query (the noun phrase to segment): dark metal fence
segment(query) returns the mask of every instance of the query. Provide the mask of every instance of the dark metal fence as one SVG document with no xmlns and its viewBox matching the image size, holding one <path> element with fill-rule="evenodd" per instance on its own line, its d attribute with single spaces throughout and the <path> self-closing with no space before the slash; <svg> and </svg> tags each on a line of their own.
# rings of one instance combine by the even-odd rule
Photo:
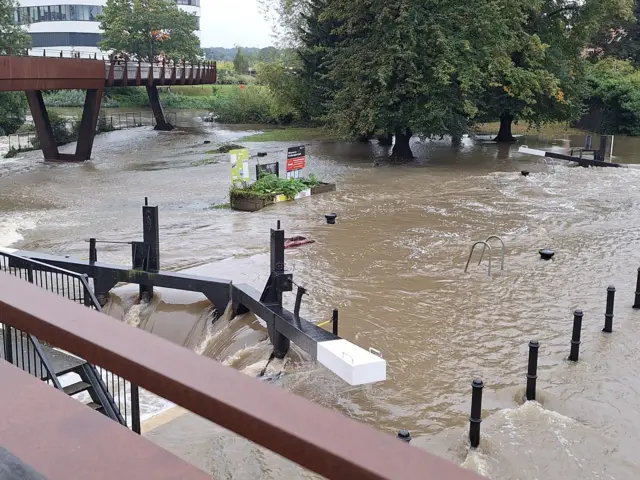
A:
<svg viewBox="0 0 640 480">
<path fill-rule="evenodd" d="M 62 387 L 55 373 L 50 360 L 44 352 L 42 345 L 33 335 L 24 332 L 5 324 L 0 324 L 0 337 L 2 341 L 0 347 L 0 358 L 16 366 L 56 388 L 62 390 Z"/>
<path fill-rule="evenodd" d="M 27 281 L 49 291 L 97 311 L 102 311 L 99 303 L 92 289 L 87 275 L 79 274 L 43 263 L 4 252 L 0 252 L 0 270 Z M 2 358 L 59 389 L 62 387 L 46 350 L 50 351 L 52 347 L 44 346 L 34 336 L 1 323 L 2 327 Z M 140 434 L 139 392 L 138 387 L 106 369 L 96 365 L 89 365 L 102 389 L 110 394 L 113 409 L 119 413 L 119 421 Z"/>
<path fill-rule="evenodd" d="M 150 112 L 127 112 L 123 113 L 112 114 L 101 116 L 99 120 L 108 130 L 117 130 L 141 127 L 144 126 L 156 126 L 157 122 L 155 116 Z M 175 126 L 177 125 L 177 114 L 174 112 L 165 112 L 166 121 Z"/>
</svg>

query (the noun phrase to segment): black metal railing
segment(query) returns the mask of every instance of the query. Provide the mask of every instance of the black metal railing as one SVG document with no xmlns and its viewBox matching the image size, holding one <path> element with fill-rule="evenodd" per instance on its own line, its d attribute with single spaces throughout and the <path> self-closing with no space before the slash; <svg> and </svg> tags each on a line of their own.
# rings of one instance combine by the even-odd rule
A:
<svg viewBox="0 0 640 480">
<path fill-rule="evenodd" d="M 101 307 L 94 293 L 87 275 L 73 272 L 5 252 L 0 252 L 0 270 L 39 286 L 44 289 L 100 312 Z M 3 324 L 1 332 L 2 338 L 2 358 L 59 389 L 63 389 L 57 376 L 46 349 L 36 338 L 29 334 Z M 132 384 L 121 377 L 100 366 L 88 364 L 88 370 L 100 389 L 106 393 L 105 397 L 116 414 L 116 420 L 140 434 L 139 391 L 137 385 Z"/>
<path fill-rule="evenodd" d="M 32 335 L 5 324 L 0 324 L 0 336 L 2 341 L 0 347 L 0 358 L 16 366 L 56 388 L 62 390 L 62 387 L 55 373 L 50 360 L 44 351 L 41 343 Z"/>
</svg>

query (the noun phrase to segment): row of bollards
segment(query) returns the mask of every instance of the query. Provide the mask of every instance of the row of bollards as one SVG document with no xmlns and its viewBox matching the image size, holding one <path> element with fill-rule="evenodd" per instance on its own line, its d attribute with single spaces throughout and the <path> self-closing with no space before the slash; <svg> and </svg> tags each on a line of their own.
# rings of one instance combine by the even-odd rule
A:
<svg viewBox="0 0 640 480">
<path fill-rule="evenodd" d="M 480 431 L 482 403 L 482 394 L 484 383 L 479 377 L 472 381 L 472 394 L 469 433 L 469 440 L 472 448 L 478 448 L 480 441 Z M 537 372 L 539 349 L 540 345 L 538 340 L 533 340 L 529 342 L 529 348 L 526 391 L 524 397 L 526 401 L 534 401 L 536 397 Z M 577 362 L 579 358 L 579 352 L 581 340 L 581 332 L 584 314 L 583 310 L 575 310 L 574 315 L 570 352 L 568 360 Z M 602 331 L 606 333 L 613 333 L 614 305 L 616 288 L 610 285 L 607 289 L 607 296 L 605 314 L 605 324 Z M 640 267 L 639 269 L 634 308 L 640 308 Z"/>
</svg>

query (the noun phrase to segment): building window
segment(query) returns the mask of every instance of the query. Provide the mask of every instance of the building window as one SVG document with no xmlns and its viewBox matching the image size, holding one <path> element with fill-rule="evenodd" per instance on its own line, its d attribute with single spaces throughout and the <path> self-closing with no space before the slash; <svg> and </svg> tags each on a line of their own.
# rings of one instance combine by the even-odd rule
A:
<svg viewBox="0 0 640 480">
<path fill-rule="evenodd" d="M 102 6 L 82 5 L 54 5 L 52 6 L 28 7 L 20 7 L 16 9 L 14 16 L 16 23 L 20 24 L 24 24 L 55 21 L 88 21 L 97 22 L 97 16 L 102 13 Z"/>
<path fill-rule="evenodd" d="M 101 34 L 93 33 L 76 33 L 55 32 L 51 33 L 31 33 L 32 43 L 32 48 L 70 47 L 97 47 L 102 38 Z"/>
</svg>

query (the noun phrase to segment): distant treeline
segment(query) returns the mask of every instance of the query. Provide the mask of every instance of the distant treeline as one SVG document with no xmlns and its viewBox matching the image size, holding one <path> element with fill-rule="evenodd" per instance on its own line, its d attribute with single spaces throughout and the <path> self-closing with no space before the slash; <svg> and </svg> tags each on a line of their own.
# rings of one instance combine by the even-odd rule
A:
<svg viewBox="0 0 640 480">
<path fill-rule="evenodd" d="M 249 47 L 243 47 L 242 50 L 243 54 L 249 59 L 255 61 L 271 62 L 275 61 L 283 55 L 284 51 L 272 46 L 263 48 Z M 204 48 L 204 53 L 207 60 L 224 61 L 232 61 L 236 58 L 237 48 L 209 47 L 211 48 Z"/>
</svg>

